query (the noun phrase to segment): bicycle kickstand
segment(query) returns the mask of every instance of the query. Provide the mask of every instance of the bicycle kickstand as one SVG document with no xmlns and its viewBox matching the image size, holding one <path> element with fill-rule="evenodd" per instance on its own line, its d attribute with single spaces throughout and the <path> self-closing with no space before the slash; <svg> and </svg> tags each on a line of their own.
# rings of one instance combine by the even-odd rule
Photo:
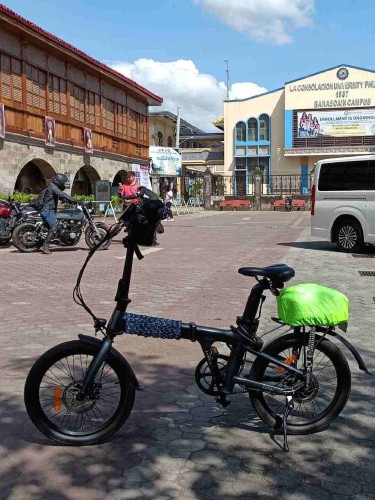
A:
<svg viewBox="0 0 375 500">
<path fill-rule="evenodd" d="M 287 419 L 289 415 L 291 410 L 294 408 L 294 404 L 292 396 L 286 396 L 286 404 L 285 411 L 283 417 L 283 433 L 284 437 L 283 450 L 285 452 L 289 452 L 289 447 L 287 437 Z"/>
</svg>

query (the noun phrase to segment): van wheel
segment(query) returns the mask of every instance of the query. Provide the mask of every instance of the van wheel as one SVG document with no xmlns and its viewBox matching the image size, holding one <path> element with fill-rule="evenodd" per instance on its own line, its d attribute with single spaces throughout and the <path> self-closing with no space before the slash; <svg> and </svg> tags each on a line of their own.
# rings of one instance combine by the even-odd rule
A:
<svg viewBox="0 0 375 500">
<path fill-rule="evenodd" d="M 360 225 L 355 221 L 350 219 L 346 219 L 339 223 L 336 229 L 336 236 L 335 240 L 338 247 L 341 251 L 348 253 L 358 253 L 363 249 L 364 245 L 364 241 L 362 231 Z"/>
</svg>

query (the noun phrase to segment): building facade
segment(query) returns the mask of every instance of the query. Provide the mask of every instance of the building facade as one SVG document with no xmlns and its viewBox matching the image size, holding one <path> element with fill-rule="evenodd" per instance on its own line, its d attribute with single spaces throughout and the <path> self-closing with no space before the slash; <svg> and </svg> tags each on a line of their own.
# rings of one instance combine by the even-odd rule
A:
<svg viewBox="0 0 375 500">
<path fill-rule="evenodd" d="M 269 194 L 272 194 L 272 177 L 279 174 L 300 176 L 300 194 L 308 194 L 310 176 L 317 161 L 324 158 L 368 154 L 375 150 L 375 71 L 347 65 L 340 65 L 290 82 L 279 89 L 246 99 L 225 101 L 224 106 L 225 152 L 225 172 L 243 179 L 250 179 L 255 171 L 262 171 Z M 246 184 L 241 187 L 246 191 Z"/>
<path fill-rule="evenodd" d="M 136 83 L 16 14 L 0 4 L 0 193 L 11 193 L 15 190 L 37 193 L 44 187 L 56 172 L 66 172 L 70 175 L 72 194 L 92 194 L 96 180 L 103 180 L 115 185 L 125 179 L 126 172 L 135 164 L 148 164 L 149 152 L 149 136 L 148 107 L 161 105 L 162 99 Z"/>
<path fill-rule="evenodd" d="M 208 167 L 213 174 L 224 172 L 224 132 L 207 133 L 181 118 L 180 123 L 180 133 L 177 145 L 176 140 L 177 115 L 167 111 L 150 112 L 150 158 L 158 149 L 160 157 L 165 156 L 165 173 L 154 172 L 152 176 L 154 190 L 158 191 L 162 194 L 166 187 L 172 185 L 183 198 L 196 198 L 203 197 L 203 182 L 201 178 Z M 181 157 L 178 168 L 173 163 L 176 151 Z"/>
</svg>

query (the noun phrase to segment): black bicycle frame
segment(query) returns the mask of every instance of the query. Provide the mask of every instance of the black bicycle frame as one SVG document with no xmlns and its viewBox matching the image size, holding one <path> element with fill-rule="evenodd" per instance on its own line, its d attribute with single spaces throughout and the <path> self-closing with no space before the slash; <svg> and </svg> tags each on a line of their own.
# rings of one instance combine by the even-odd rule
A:
<svg viewBox="0 0 375 500">
<path fill-rule="evenodd" d="M 272 394 L 291 396 L 304 385 L 305 373 L 253 347 L 250 342 L 236 332 L 236 328 L 227 329 L 199 326 L 192 323 L 181 323 L 181 334 L 180 338 L 199 342 L 210 367 L 210 352 L 212 345 L 216 342 L 223 342 L 229 346 L 231 350 L 225 372 L 225 379 L 222 387 L 218 388 L 220 393 L 224 396 L 232 394 L 236 383 L 249 389 L 266 391 Z M 81 395 L 86 392 L 110 352 L 115 336 L 122 334 L 126 331 L 126 309 L 130 302 L 129 293 L 134 253 L 139 258 L 143 258 L 138 247 L 130 235 L 127 239 L 127 249 L 122 278 L 119 281 L 115 299 L 117 306 L 113 312 L 107 327 L 106 334 L 98 353 L 92 361 L 83 379 Z M 258 382 L 239 376 L 246 351 L 292 373 L 300 380 L 291 387 L 281 388 Z M 244 312 L 242 317 L 236 319 L 251 334 L 252 338 L 257 339 L 256 334 L 258 323 L 257 315 L 260 304 L 264 299 L 263 292 L 270 287 L 267 279 L 263 279 L 253 287 L 247 301 Z"/>
</svg>

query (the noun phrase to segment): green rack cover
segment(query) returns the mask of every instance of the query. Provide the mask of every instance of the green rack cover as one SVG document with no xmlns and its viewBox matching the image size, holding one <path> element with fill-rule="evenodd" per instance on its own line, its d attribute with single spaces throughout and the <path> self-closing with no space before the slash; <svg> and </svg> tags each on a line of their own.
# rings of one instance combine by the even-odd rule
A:
<svg viewBox="0 0 375 500">
<path fill-rule="evenodd" d="M 334 289 L 311 283 L 305 283 L 291 286 L 281 290 L 277 298 L 278 314 L 280 319 L 287 324 L 293 326 L 334 326 L 348 321 L 349 315 L 349 299 L 342 293 Z"/>
</svg>

